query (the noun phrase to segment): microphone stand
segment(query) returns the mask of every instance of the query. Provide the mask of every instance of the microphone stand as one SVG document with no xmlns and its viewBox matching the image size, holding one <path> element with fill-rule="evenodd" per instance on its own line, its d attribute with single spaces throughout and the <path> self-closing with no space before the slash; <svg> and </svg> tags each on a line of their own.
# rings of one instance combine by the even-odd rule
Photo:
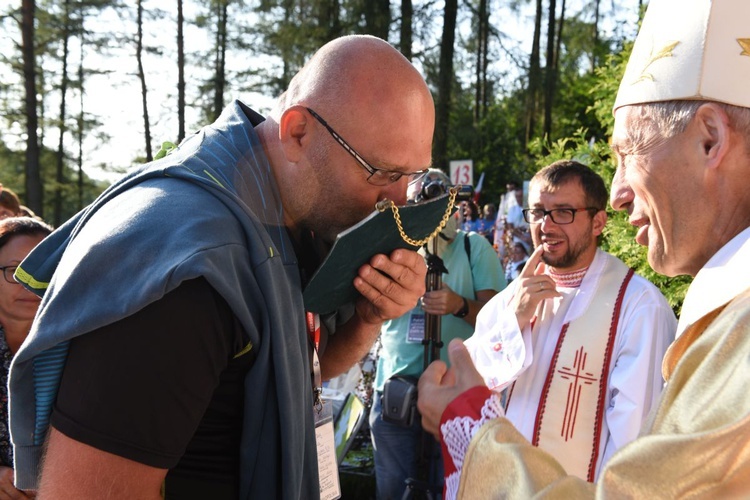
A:
<svg viewBox="0 0 750 500">
<path fill-rule="evenodd" d="M 430 500 L 438 497 L 443 488 L 433 482 L 438 472 L 436 468 L 438 462 L 440 451 L 434 438 L 420 426 L 420 436 L 417 457 L 417 478 L 410 478 L 406 480 L 406 489 L 402 498 L 406 500 L 412 498 L 425 498 Z M 441 315 L 425 314 L 425 331 L 422 343 L 424 347 L 424 358 L 423 372 L 431 362 L 440 359 L 440 352 L 443 345 L 441 337 Z M 442 289 L 442 273 L 448 273 L 443 261 L 437 254 L 438 244 L 437 239 L 442 235 L 438 235 L 431 240 L 432 252 L 427 250 L 426 262 L 427 266 L 426 283 L 426 292 Z"/>
</svg>

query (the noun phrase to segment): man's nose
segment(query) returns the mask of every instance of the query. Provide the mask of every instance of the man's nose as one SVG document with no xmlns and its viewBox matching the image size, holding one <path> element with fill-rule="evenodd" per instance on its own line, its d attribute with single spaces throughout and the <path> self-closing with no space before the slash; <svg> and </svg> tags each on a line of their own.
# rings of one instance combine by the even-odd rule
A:
<svg viewBox="0 0 750 500">
<path fill-rule="evenodd" d="M 383 187 L 379 199 L 387 198 L 393 201 L 397 205 L 405 205 L 407 200 L 408 176 L 402 176 L 399 180 Z"/>
<path fill-rule="evenodd" d="M 625 180 L 623 170 L 622 168 L 618 168 L 615 173 L 612 183 L 610 197 L 610 204 L 615 211 L 624 210 L 633 202 L 634 194 L 632 190 Z"/>
</svg>

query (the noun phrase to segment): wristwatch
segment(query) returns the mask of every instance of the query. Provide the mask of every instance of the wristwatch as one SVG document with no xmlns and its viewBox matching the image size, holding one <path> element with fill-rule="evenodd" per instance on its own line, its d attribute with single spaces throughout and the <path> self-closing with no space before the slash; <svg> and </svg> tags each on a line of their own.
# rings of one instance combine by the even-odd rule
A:
<svg viewBox="0 0 750 500">
<path fill-rule="evenodd" d="M 460 318 L 464 318 L 469 312 L 469 307 L 468 300 L 464 297 L 462 297 L 463 301 L 463 304 L 461 308 L 455 313 L 453 313 L 454 316 Z"/>
</svg>

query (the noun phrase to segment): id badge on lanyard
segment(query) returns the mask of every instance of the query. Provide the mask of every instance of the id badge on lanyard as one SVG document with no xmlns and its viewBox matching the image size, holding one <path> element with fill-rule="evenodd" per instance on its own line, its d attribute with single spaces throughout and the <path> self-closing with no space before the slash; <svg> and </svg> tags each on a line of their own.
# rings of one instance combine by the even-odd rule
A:
<svg viewBox="0 0 750 500">
<path fill-rule="evenodd" d="M 307 328 L 313 348 L 313 357 L 312 361 L 313 373 L 313 408 L 317 449 L 320 495 L 321 500 L 334 500 L 340 498 L 341 494 L 338 471 L 331 404 L 322 399 L 322 377 L 318 353 L 318 349 L 320 338 L 320 319 L 318 314 L 307 312 L 306 317 Z"/>
</svg>

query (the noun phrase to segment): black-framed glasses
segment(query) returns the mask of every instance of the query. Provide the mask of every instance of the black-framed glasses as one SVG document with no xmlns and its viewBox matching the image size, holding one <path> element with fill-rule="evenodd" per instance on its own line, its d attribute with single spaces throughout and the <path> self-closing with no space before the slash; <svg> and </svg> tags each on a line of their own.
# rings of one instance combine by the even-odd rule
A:
<svg viewBox="0 0 750 500">
<path fill-rule="evenodd" d="M 306 107 L 305 109 L 322 125 L 323 125 L 330 134 L 369 174 L 367 182 L 374 185 L 382 186 L 394 183 L 404 176 L 408 176 L 408 183 L 411 184 L 419 180 L 427 173 L 428 169 L 420 170 L 416 172 L 408 173 L 398 171 L 381 169 L 372 166 L 352 147 L 318 114 L 313 109 Z"/>
<path fill-rule="evenodd" d="M 9 266 L 0 267 L 0 269 L 6 282 L 13 284 L 19 284 L 14 278 L 13 276 L 18 266 L 16 265 Z"/>
<path fill-rule="evenodd" d="M 546 216 L 550 216 L 553 223 L 562 225 L 571 223 L 574 221 L 576 213 L 583 211 L 588 211 L 595 214 L 599 209 L 592 207 L 585 207 L 583 208 L 560 208 L 547 210 L 536 208 L 523 209 L 522 212 L 527 223 L 532 224 L 537 224 L 542 222 Z"/>
</svg>

